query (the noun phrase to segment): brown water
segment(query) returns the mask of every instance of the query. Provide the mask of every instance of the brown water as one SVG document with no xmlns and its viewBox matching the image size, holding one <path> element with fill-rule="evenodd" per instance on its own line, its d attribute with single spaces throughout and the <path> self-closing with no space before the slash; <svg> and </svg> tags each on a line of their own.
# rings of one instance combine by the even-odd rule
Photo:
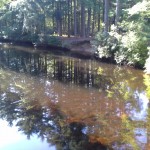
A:
<svg viewBox="0 0 150 150">
<path fill-rule="evenodd" d="M 143 83 L 150 80 L 148 76 L 145 76 L 141 70 L 137 70 L 125 67 L 120 67 L 113 65 L 98 62 L 94 60 L 79 59 L 59 54 L 43 52 L 41 53 L 29 48 L 5 46 L 1 46 L 0 55 L 0 118 L 4 120 L 0 120 L 0 141 L 4 141 L 0 145 L 0 150 L 2 146 L 7 150 L 20 150 L 16 148 L 21 144 L 22 150 L 38 149 L 39 150 L 81 150 L 103 150 L 107 149 L 122 150 L 150 150 L 149 134 L 150 128 L 149 122 L 150 118 L 149 103 L 146 93 L 147 86 Z M 14 143 L 10 142 L 13 138 L 9 140 L 9 139 L 11 133 L 16 140 Z M 12 127 L 8 127 L 6 123 L 13 125 Z M 43 138 L 44 142 L 43 142 L 38 140 Z M 25 140 L 27 136 L 30 140 Z M 5 137 L 5 133 L 7 133 L 7 138 Z M 37 143 L 39 144 L 37 149 Z"/>
</svg>

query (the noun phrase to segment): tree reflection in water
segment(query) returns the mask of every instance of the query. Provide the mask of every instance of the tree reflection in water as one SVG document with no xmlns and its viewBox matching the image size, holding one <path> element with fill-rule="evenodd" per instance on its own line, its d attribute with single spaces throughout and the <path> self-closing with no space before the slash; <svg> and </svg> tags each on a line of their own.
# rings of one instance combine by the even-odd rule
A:
<svg viewBox="0 0 150 150">
<path fill-rule="evenodd" d="M 144 83 L 146 86 L 146 94 L 149 100 L 147 112 L 146 125 L 147 140 L 147 144 L 146 149 L 150 149 L 150 74 L 148 75 L 149 74 L 145 74 L 144 77 Z"/>
<path fill-rule="evenodd" d="M 146 86 L 142 83 L 143 79 L 143 75 L 142 71 L 125 68 L 121 68 L 116 66 L 105 64 L 100 64 L 94 61 L 77 59 L 61 56 L 55 56 L 51 54 L 32 53 L 9 50 L 0 51 L 0 61 L 1 65 L 0 78 L 1 82 L 0 89 L 1 93 L 0 110 L 0 116 L 5 119 L 11 124 L 15 121 L 17 121 L 17 125 L 21 131 L 25 133 L 29 138 L 32 134 L 36 134 L 43 139 L 46 138 L 49 143 L 57 145 L 57 149 L 65 149 L 69 150 L 86 149 L 106 149 L 102 145 L 106 145 L 115 149 L 144 149 L 148 147 L 149 141 L 145 142 L 138 140 L 142 136 L 137 131 L 137 129 L 147 133 L 145 138 L 149 139 L 149 115 L 149 111 L 145 99 L 141 99 L 141 95 L 145 95 Z M 7 70 L 6 68 L 13 70 L 14 71 Z"/>
<path fill-rule="evenodd" d="M 28 96 L 31 94 L 30 91 L 32 88 L 32 84 L 31 80 L 25 83 L 25 78 L 23 78 L 19 81 L 24 81 L 25 86 L 20 85 L 15 82 L 16 75 L 12 72 L 5 74 L 1 69 L 1 80 L 3 84 L 1 88 L 0 95 L 0 118 L 7 120 L 11 126 L 16 121 L 15 125 L 19 128 L 19 131 L 23 132 L 29 138 L 35 133 L 40 139 L 46 139 L 48 143 L 56 145 L 57 149 L 71 150 L 84 150 L 82 149 L 91 150 L 96 149 L 100 150 L 107 149 L 102 144 L 97 142 L 91 143 L 87 135 L 83 131 L 86 126 L 82 123 L 73 122 L 69 123 L 66 120 L 66 116 L 60 111 L 58 106 L 53 103 L 45 97 L 41 97 L 39 98 L 36 96 L 39 91 L 32 91 L 32 97 Z"/>
</svg>

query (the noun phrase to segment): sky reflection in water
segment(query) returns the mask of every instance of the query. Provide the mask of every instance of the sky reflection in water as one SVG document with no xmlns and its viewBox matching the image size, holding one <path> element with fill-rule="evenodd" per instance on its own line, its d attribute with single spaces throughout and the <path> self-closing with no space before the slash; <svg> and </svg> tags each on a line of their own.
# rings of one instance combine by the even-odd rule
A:
<svg viewBox="0 0 150 150">
<path fill-rule="evenodd" d="M 7 121 L 1 120 L 0 121 L 0 150 L 56 150 L 55 147 L 56 146 L 51 146 L 45 141 L 41 141 L 41 139 L 37 138 L 36 134 L 29 139 L 27 139 L 26 135 L 20 132 L 18 132 L 18 128 L 14 126 L 11 127 L 9 126 Z"/>
</svg>

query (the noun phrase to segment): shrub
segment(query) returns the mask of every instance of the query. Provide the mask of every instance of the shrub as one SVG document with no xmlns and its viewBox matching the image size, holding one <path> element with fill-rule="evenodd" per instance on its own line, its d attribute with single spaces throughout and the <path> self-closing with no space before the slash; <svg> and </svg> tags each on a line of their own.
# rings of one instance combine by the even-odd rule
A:
<svg viewBox="0 0 150 150">
<path fill-rule="evenodd" d="M 59 41 L 58 37 L 53 36 L 49 36 L 48 38 L 47 36 L 47 43 L 51 45 L 57 46 L 61 46 L 62 45 L 60 39 Z"/>
<path fill-rule="evenodd" d="M 143 67 L 147 58 L 148 49 L 147 48 L 147 39 L 145 36 L 144 38 L 137 33 L 131 30 L 127 31 L 126 33 L 118 34 L 115 29 L 108 33 L 103 32 L 99 32 L 95 37 L 95 40 L 93 41 L 92 42 L 93 47 L 100 58 L 110 58 L 116 61 L 117 64 L 123 64 L 132 65 L 140 67 Z"/>
<path fill-rule="evenodd" d="M 149 53 L 149 57 L 146 59 L 145 68 L 145 72 L 148 74 L 150 74 L 150 47 L 148 47 L 149 51 L 148 55 Z"/>
</svg>

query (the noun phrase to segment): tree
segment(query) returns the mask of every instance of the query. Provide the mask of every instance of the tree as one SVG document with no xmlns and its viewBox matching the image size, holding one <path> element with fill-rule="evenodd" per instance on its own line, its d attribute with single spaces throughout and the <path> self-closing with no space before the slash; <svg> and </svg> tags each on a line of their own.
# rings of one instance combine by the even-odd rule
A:
<svg viewBox="0 0 150 150">
<path fill-rule="evenodd" d="M 146 60 L 148 56 L 148 52 L 149 34 L 150 30 L 149 25 L 150 25 L 148 17 L 149 18 L 150 17 L 149 13 L 150 3 L 149 1 L 143 1 L 136 4 L 128 10 L 128 13 L 119 25 L 118 22 L 120 12 L 118 9 L 121 8 L 119 2 L 120 1 L 116 1 L 118 2 L 117 6 L 116 6 L 118 11 L 116 15 L 118 16 L 116 21 L 117 25 L 117 27 L 116 26 L 112 26 L 111 31 L 106 34 L 107 33 L 98 33 L 96 37 L 97 42 L 95 42 L 97 49 L 99 57 L 104 58 L 102 57 L 109 58 L 116 61 L 116 63 L 122 64 L 126 64 L 136 66 L 143 68 Z M 108 29 L 106 25 L 105 24 L 105 30 L 103 31 L 107 31 L 106 29 Z M 116 29 L 119 28 L 120 32 Z"/>
<path fill-rule="evenodd" d="M 109 31 L 109 0 L 105 0 L 105 4 L 104 15 L 104 22 L 105 28 L 104 26 L 104 31 L 107 32 Z"/>
<path fill-rule="evenodd" d="M 85 37 L 85 4 L 83 0 L 81 0 L 81 37 Z"/>
<path fill-rule="evenodd" d="M 116 14 L 115 21 L 115 25 L 118 26 L 118 23 L 120 19 L 121 7 L 121 0 L 116 0 Z"/>
<path fill-rule="evenodd" d="M 74 0 L 74 34 L 76 37 L 77 33 L 77 8 L 76 10 L 77 6 L 77 2 L 78 1 Z"/>
</svg>

